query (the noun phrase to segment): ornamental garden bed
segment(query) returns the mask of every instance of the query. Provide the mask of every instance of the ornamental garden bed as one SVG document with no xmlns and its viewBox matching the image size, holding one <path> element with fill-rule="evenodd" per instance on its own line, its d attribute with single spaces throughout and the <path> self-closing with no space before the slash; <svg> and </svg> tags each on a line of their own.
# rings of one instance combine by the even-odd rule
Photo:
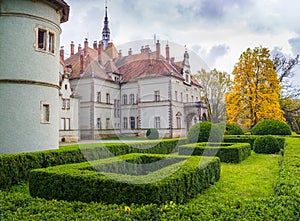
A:
<svg viewBox="0 0 300 221">
<path fill-rule="evenodd" d="M 183 145 L 179 147 L 179 155 L 208 156 L 216 156 L 220 158 L 221 162 L 232 163 L 239 163 L 244 160 L 249 156 L 251 155 L 251 147 L 249 143 L 210 143 L 204 142 L 202 143 L 198 143 Z"/>
<path fill-rule="evenodd" d="M 29 176 L 29 186 L 30 194 L 34 197 L 39 197 L 47 199 L 52 199 L 72 201 L 92 202 L 103 202 L 111 204 L 133 203 L 142 204 L 156 203 L 160 204 L 169 201 L 180 203 L 194 197 L 206 188 L 218 181 L 220 177 L 220 161 L 218 157 L 181 156 L 150 154 L 129 154 L 123 156 L 76 164 L 72 164 L 32 170 Z"/>
</svg>

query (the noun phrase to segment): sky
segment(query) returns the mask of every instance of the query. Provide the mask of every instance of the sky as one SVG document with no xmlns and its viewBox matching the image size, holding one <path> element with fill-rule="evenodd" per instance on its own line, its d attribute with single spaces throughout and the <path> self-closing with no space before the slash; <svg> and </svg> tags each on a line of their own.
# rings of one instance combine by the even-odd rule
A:
<svg viewBox="0 0 300 221">
<path fill-rule="evenodd" d="M 300 0 L 294 0 L 188 0 L 107 0 L 108 9 L 109 25 L 111 32 L 111 39 L 118 49 L 122 49 L 122 54 L 127 54 L 128 49 L 134 45 L 133 52 L 138 53 L 141 46 L 146 38 L 150 42 L 150 46 L 154 46 L 154 35 L 160 40 L 163 48 L 169 41 L 171 55 L 182 61 L 185 48 L 197 58 L 193 58 L 190 62 L 194 72 L 202 68 L 211 69 L 215 68 L 220 71 L 231 73 L 242 52 L 247 49 L 261 46 L 269 48 L 271 53 L 278 51 L 286 56 L 294 57 L 300 53 Z M 66 58 L 69 54 L 70 42 L 74 41 L 76 48 L 79 44 L 83 45 L 84 39 L 88 38 L 90 47 L 95 40 L 101 40 L 105 7 L 105 0 L 65 0 L 70 6 L 69 22 L 62 24 L 61 45 L 65 47 Z M 293 82 L 300 85 L 300 68 L 296 68 Z"/>
</svg>

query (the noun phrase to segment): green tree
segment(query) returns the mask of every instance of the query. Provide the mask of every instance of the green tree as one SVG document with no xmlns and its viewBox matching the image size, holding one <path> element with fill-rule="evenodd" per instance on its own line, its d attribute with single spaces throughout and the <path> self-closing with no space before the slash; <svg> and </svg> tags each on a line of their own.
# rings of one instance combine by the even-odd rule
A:
<svg viewBox="0 0 300 221">
<path fill-rule="evenodd" d="M 200 71 L 198 73 L 195 77 L 200 83 L 203 88 L 204 92 L 203 97 L 205 103 L 208 109 L 208 117 L 211 122 L 218 123 L 224 121 L 226 116 L 225 95 L 229 88 L 230 84 L 230 76 L 225 72 L 218 71 L 214 69 L 208 72 L 203 69 Z"/>
<path fill-rule="evenodd" d="M 235 66 L 233 71 L 234 81 L 230 92 L 226 94 L 227 114 L 227 119 L 229 123 L 235 123 L 247 129 L 251 128 L 264 119 L 271 119 L 284 121 L 283 112 L 280 107 L 279 96 L 281 88 L 278 80 L 273 61 L 270 58 L 270 54 L 268 48 L 257 47 L 252 50 L 249 48 L 241 54 L 239 61 Z"/>
</svg>

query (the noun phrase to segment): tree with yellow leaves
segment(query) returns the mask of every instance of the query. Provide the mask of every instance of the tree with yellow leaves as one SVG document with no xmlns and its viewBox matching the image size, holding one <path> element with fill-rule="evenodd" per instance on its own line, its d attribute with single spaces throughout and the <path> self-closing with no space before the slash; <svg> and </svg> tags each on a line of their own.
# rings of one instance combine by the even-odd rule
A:
<svg viewBox="0 0 300 221">
<path fill-rule="evenodd" d="M 284 121 L 283 112 L 280 107 L 279 96 L 281 88 L 279 82 L 276 71 L 274 69 L 274 64 L 270 58 L 270 54 L 268 48 L 257 47 L 252 50 L 248 48 L 246 51 L 241 54 L 239 61 L 235 66 L 233 72 L 234 79 L 232 83 L 231 91 L 225 95 L 227 118 L 227 122 L 238 124 L 243 127 L 249 129 L 256 125 L 260 121 L 267 119 L 271 119 Z"/>
</svg>

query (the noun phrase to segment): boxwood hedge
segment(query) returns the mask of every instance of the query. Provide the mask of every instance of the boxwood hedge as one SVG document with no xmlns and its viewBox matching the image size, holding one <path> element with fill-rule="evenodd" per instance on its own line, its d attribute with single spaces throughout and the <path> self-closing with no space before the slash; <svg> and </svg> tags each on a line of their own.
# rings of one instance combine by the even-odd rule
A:
<svg viewBox="0 0 300 221">
<path fill-rule="evenodd" d="M 47 199 L 54 199 L 71 201 L 115 203 L 119 204 L 124 203 L 129 204 L 134 203 L 141 204 L 156 203 L 160 204 L 166 201 L 173 201 L 179 203 L 183 202 L 195 196 L 203 190 L 218 181 L 220 177 L 220 161 L 218 157 L 211 158 L 195 156 L 194 157 L 176 156 L 169 155 L 167 162 L 162 168 L 151 168 L 151 164 L 147 166 L 151 169 L 143 175 L 137 176 L 133 173 L 128 171 L 136 170 L 138 163 L 146 163 L 159 159 L 163 159 L 166 155 L 136 154 L 132 154 L 117 157 L 104 159 L 92 162 L 93 166 L 87 162 L 78 164 L 72 164 L 33 170 L 30 172 L 29 181 L 30 194 L 34 197 L 41 197 Z M 115 163 L 121 163 L 125 161 L 131 161 L 135 164 L 128 163 L 127 169 L 125 164 L 121 165 Z M 101 170 L 97 171 L 95 168 L 103 167 L 109 165 L 104 172 Z"/>
<path fill-rule="evenodd" d="M 27 180 L 29 172 L 32 169 L 40 168 L 71 163 L 79 163 L 88 160 L 94 160 L 112 156 L 113 155 L 121 155 L 131 153 L 149 153 L 166 154 L 176 150 L 177 146 L 185 142 L 185 140 L 177 139 L 163 139 L 165 140 L 133 143 L 112 143 L 104 144 L 104 143 L 88 145 L 74 145 L 70 147 L 64 147 L 61 149 L 29 153 L 13 154 L 0 154 L 0 189 L 7 189 L 23 180 Z"/>
<path fill-rule="evenodd" d="M 195 143 L 193 144 L 189 144 L 183 145 L 179 147 L 179 154 L 182 155 L 188 155 L 209 156 L 216 156 L 220 158 L 221 162 L 232 163 L 239 163 L 244 160 L 249 156 L 251 155 L 251 149 L 250 144 L 246 143 Z"/>
<path fill-rule="evenodd" d="M 264 120 L 259 122 L 252 128 L 251 133 L 251 134 L 256 135 L 291 135 L 291 129 L 289 125 L 281 121 L 277 120 Z"/>
<path fill-rule="evenodd" d="M 249 143 L 251 145 L 251 149 L 253 149 L 253 146 L 255 139 L 262 136 L 256 135 L 226 135 L 223 137 L 223 141 L 225 142 L 236 143 Z M 277 140 L 279 144 L 280 149 L 284 149 L 285 143 L 285 137 L 275 136 L 274 136 Z"/>
</svg>

